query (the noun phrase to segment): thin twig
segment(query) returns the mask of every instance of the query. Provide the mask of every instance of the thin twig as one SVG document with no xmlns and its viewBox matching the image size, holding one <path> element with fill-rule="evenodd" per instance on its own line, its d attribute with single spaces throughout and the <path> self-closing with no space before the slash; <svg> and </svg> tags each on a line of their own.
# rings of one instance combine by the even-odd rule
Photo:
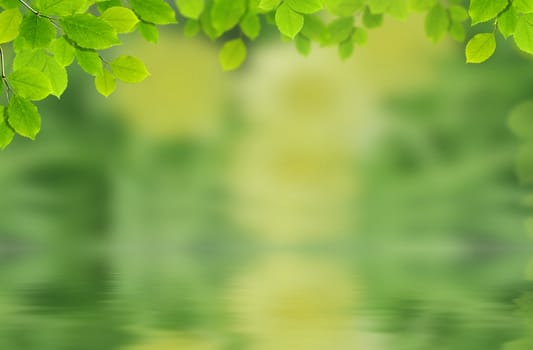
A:
<svg viewBox="0 0 533 350">
<path fill-rule="evenodd" d="M 40 13 L 37 11 L 32 7 L 24 0 L 19 0 L 20 3 L 34 14 L 38 16 L 40 16 Z"/>
<path fill-rule="evenodd" d="M 7 101 L 9 102 L 10 98 L 11 87 L 10 86 L 8 82 L 6 77 L 5 66 L 5 60 L 3 48 L 0 45 L 0 67 L 1 71 L 0 72 L 3 85 L 4 83 L 5 88 L 5 92 Z"/>
<path fill-rule="evenodd" d="M 0 45 L 0 62 L 1 74 L 1 78 L 4 79 L 6 78 L 5 69 L 5 61 L 3 49 Z"/>
</svg>

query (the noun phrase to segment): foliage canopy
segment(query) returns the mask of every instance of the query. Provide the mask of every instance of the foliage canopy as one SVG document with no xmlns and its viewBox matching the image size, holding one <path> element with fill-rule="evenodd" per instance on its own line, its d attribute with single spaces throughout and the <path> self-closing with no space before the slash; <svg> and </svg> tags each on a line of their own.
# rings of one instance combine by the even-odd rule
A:
<svg viewBox="0 0 533 350">
<path fill-rule="evenodd" d="M 107 97 L 115 90 L 117 80 L 129 83 L 138 83 L 150 75 L 143 62 L 134 56 L 123 55 L 109 59 L 103 57 L 103 51 L 121 44 L 120 35 L 137 31 L 149 42 L 158 42 L 158 26 L 184 22 L 184 32 L 187 37 L 202 33 L 211 39 L 221 41 L 220 62 L 224 70 L 235 70 L 245 61 L 247 54 L 247 43 L 260 37 L 263 26 L 275 26 L 284 40 L 292 40 L 300 54 L 309 55 L 313 42 L 323 46 L 337 46 L 341 58 L 345 59 L 351 56 L 355 46 L 364 44 L 367 39 L 367 30 L 380 26 L 385 15 L 403 19 L 411 12 L 422 12 L 426 14 L 425 31 L 430 39 L 436 42 L 448 34 L 457 41 L 464 41 L 466 36 L 465 26 L 469 20 L 472 26 L 487 22 L 492 24 L 493 30 L 474 35 L 466 44 L 466 60 L 470 63 L 481 63 L 490 58 L 496 50 L 496 31 L 506 38 L 512 37 L 519 49 L 533 56 L 533 0 L 472 0 L 467 4 L 460 0 L 192 0 L 126 0 L 0 0 L 0 57 L 2 83 L 0 87 L 5 95 L 5 107 L 0 105 L 0 148 L 5 148 L 16 134 L 34 139 L 40 130 L 40 115 L 33 101 L 39 101 L 50 95 L 60 97 L 68 85 L 67 67 L 75 61 L 88 74 L 94 76 L 96 91 Z M 6 62 L 4 52 L 7 45 L 13 47 L 14 57 L 13 62 Z"/>
</svg>

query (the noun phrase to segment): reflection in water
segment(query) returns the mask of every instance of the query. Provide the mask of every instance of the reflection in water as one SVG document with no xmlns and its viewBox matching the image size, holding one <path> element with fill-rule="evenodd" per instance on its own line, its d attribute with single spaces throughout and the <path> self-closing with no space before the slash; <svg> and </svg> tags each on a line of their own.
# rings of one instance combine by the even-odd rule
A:
<svg viewBox="0 0 533 350">
<path fill-rule="evenodd" d="M 296 67 L 290 58 L 295 54 L 289 47 L 261 51 L 263 59 L 252 62 L 245 76 L 241 77 L 237 86 L 247 129 L 236 146 L 228 179 L 230 189 L 234 199 L 232 217 L 250 234 L 272 243 L 287 244 L 301 244 L 340 239 L 350 231 L 355 215 L 354 204 L 358 185 L 357 174 L 355 170 L 358 149 L 354 138 L 365 111 L 364 94 L 357 93 L 364 90 L 357 87 L 357 80 L 353 79 L 342 69 L 322 70 L 323 65 L 335 65 L 339 61 L 335 55 L 324 55 L 319 59 L 302 61 Z"/>
<path fill-rule="evenodd" d="M 249 79 L 224 80 L 218 73 L 190 83 L 198 91 L 209 85 L 223 109 L 206 106 L 181 90 L 188 100 L 182 111 L 192 118 L 174 122 L 172 84 L 163 95 L 151 88 L 141 94 L 145 98 L 165 96 L 160 118 L 143 119 L 142 108 L 129 115 L 130 100 L 117 97 L 121 117 L 95 103 L 91 93 L 76 85 L 60 104 L 49 102 L 43 114 L 53 116 L 37 147 L 18 139 L 0 161 L 0 349 L 31 350 L 116 350 L 373 349 L 529 349 L 531 344 L 531 285 L 522 274 L 530 257 L 523 227 L 522 190 L 512 173 L 516 142 L 505 126 L 504 116 L 531 85 L 526 62 L 510 53 L 479 70 L 467 70 L 454 61 L 440 71 L 430 70 L 437 82 L 402 91 L 402 84 L 414 71 L 397 71 L 384 90 L 365 90 L 365 77 L 353 76 L 362 67 L 337 66 L 327 52 L 292 69 L 293 54 L 282 51 L 264 55 L 268 62 L 249 65 Z M 178 44 L 191 55 L 196 47 L 165 39 L 160 43 L 166 51 Z M 181 56 L 190 67 L 212 61 L 204 49 L 197 60 Z M 224 101 L 231 94 L 247 96 L 246 101 Z M 121 123 L 133 124 L 134 133 Z"/>
<path fill-rule="evenodd" d="M 356 292 L 348 272 L 343 270 L 347 267 L 340 264 L 336 265 L 331 257 L 310 256 L 306 257 L 292 253 L 272 254 L 262 258 L 258 263 L 249 267 L 247 272 L 230 283 L 231 310 L 236 320 L 236 330 L 248 340 L 247 349 L 286 349 L 303 348 L 308 349 L 347 348 L 355 346 L 354 340 L 357 334 L 354 316 L 350 311 L 355 306 Z"/>
</svg>

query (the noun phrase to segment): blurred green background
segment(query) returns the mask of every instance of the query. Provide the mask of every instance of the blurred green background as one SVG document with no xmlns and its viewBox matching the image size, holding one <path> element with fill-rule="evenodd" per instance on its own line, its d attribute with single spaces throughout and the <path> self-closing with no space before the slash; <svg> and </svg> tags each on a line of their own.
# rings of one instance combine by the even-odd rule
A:
<svg viewBox="0 0 533 350">
<path fill-rule="evenodd" d="M 252 48 L 249 63 L 236 73 L 221 73 L 214 43 L 182 38 L 178 32 L 164 31 L 157 46 L 133 40 L 125 48 L 146 60 L 152 75 L 142 85 L 123 86 L 107 100 L 96 95 L 91 80 L 72 67 L 73 80 L 61 101 L 50 99 L 40 105 L 44 128 L 36 143 L 18 138 L 0 157 L 0 350 L 110 350 L 371 349 L 471 349 L 533 349 L 533 273 L 527 273 L 532 251 L 525 224 L 529 212 L 526 186 L 515 173 L 516 159 L 529 160 L 520 149 L 525 142 L 511 132 L 508 115 L 533 97 L 533 63 L 503 41 L 493 60 L 480 66 L 465 66 L 461 46 L 450 43 L 431 45 L 424 36 L 422 19 L 415 17 L 404 23 L 389 23 L 370 34 L 369 45 L 358 50 L 350 61 L 341 62 L 334 51 L 316 48 L 310 58 L 302 58 L 289 44 L 259 43 Z M 522 123 L 514 124 L 516 133 L 528 134 Z"/>
</svg>

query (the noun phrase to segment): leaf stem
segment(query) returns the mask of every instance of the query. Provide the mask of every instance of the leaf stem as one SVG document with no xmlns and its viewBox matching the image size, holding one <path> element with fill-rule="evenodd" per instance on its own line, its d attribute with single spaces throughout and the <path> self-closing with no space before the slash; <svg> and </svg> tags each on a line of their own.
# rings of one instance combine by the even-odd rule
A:
<svg viewBox="0 0 533 350">
<path fill-rule="evenodd" d="M 10 97 L 11 87 L 8 82 L 5 70 L 5 60 L 3 48 L 0 45 L 0 66 L 1 72 L 0 70 L 2 82 L 5 86 L 5 92 L 7 101 L 9 102 Z"/>
<path fill-rule="evenodd" d="M 41 13 L 35 9 L 24 0 L 18 0 L 21 4 L 36 16 L 45 18 L 51 21 L 54 26 L 59 29 L 60 29 L 54 21 L 54 18 L 51 17 L 47 15 L 45 15 Z"/>
<path fill-rule="evenodd" d="M 38 16 L 40 16 L 40 13 L 32 7 L 24 0 L 19 0 L 20 3 L 34 14 Z"/>
<path fill-rule="evenodd" d="M 3 49 L 0 45 L 0 64 L 1 74 L 1 78 L 4 79 L 6 78 L 5 69 L 5 61 Z"/>
</svg>

